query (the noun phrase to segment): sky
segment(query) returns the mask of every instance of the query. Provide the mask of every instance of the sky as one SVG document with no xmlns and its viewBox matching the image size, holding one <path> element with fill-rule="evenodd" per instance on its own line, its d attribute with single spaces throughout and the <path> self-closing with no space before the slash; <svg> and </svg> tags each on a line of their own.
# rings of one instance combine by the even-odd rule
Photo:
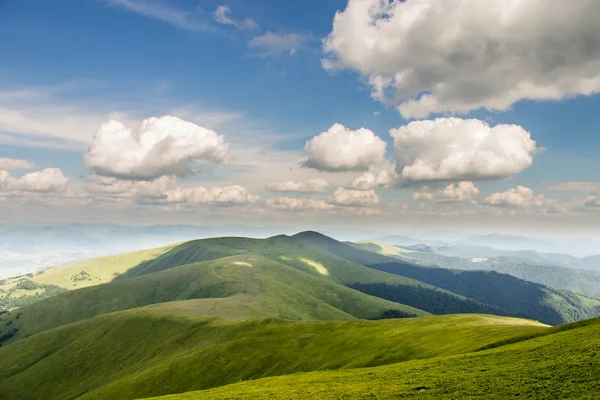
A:
<svg viewBox="0 0 600 400">
<path fill-rule="evenodd" d="M 304 228 L 362 228 L 389 232 L 434 229 L 539 235 L 600 236 L 600 1 L 574 0 L 549 8 L 545 0 L 390 0 L 221 1 L 199 0 L 0 0 L 0 154 L 0 222 L 14 224 L 36 222 L 107 222 L 138 225 L 166 224 L 283 226 Z"/>
</svg>

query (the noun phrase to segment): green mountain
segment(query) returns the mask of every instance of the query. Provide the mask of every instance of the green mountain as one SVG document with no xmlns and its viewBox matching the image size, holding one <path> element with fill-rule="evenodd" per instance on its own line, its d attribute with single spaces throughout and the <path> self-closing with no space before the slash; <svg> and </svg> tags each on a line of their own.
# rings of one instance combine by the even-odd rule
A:
<svg viewBox="0 0 600 400">
<path fill-rule="evenodd" d="M 540 399 L 596 399 L 600 390 L 600 358 L 598 354 L 600 331 L 600 318 L 550 329 L 540 336 L 517 338 L 499 343 L 487 350 L 458 355 L 432 358 L 370 368 L 329 371 L 319 371 L 241 382 L 213 389 L 156 398 L 162 400 L 217 400 L 234 399 L 238 400 L 263 399 L 286 400 L 309 399 L 376 399 L 380 400 L 404 398 L 433 399 L 500 399 L 517 398 Z"/>
<path fill-rule="evenodd" d="M 430 252 L 417 251 L 370 241 L 348 244 L 361 249 L 396 258 L 406 262 L 426 266 L 435 266 L 448 269 L 493 271 L 514 276 L 527 281 L 541 284 L 557 290 L 565 290 L 582 294 L 593 298 L 600 299 L 600 274 L 590 271 L 569 268 L 541 263 L 519 258 L 502 256 L 498 257 L 452 257 Z"/>
<path fill-rule="evenodd" d="M 555 325 L 600 316 L 600 301 L 570 292 L 554 290 L 542 285 L 525 281 L 512 276 L 491 271 L 463 271 L 424 266 L 406 262 L 395 258 L 357 248 L 315 232 L 302 232 L 292 237 L 306 245 L 329 253 L 358 264 L 365 265 L 371 268 L 410 278 L 436 286 L 507 312 Z M 351 286 L 364 292 L 408 304 L 406 290 L 389 283 L 372 283 L 354 282 Z"/>
<path fill-rule="evenodd" d="M 336 320 L 363 318 L 368 319 L 382 318 L 387 314 L 399 316 L 420 316 L 429 314 L 418 309 L 368 295 L 336 283 L 331 279 L 323 278 L 269 259 L 254 253 L 247 253 L 168 268 L 164 265 L 172 265 L 173 259 L 166 253 L 166 257 L 152 266 L 161 265 L 165 268 L 146 268 L 129 278 L 116 280 L 109 283 L 66 292 L 8 313 L 0 321 L 0 335 L 12 332 L 12 337 L 6 338 L 4 342 L 9 343 L 45 330 L 111 312 L 155 304 L 185 300 L 198 299 L 193 306 L 197 315 L 217 316 L 227 318 L 248 318 L 271 317 L 295 320 Z M 379 272 L 371 276 L 371 281 L 377 280 L 395 282 L 395 276 Z M 325 262 L 313 254 L 312 263 Z M 357 272 L 357 279 L 367 282 L 366 277 Z M 368 268 L 345 263 L 356 268 L 370 272 Z M 176 247 L 174 257 L 182 254 Z M 197 250 L 196 246 L 186 246 L 190 249 Z M 186 258 L 183 262 L 194 261 Z M 307 253 L 315 253 L 307 248 Z"/>
<path fill-rule="evenodd" d="M 345 370 L 468 353 L 496 343 L 521 337 L 547 333 L 552 330 L 534 321 L 484 315 L 456 315 L 377 321 L 286 321 L 271 319 L 254 319 L 238 321 L 199 317 L 189 314 L 188 301 L 166 303 L 156 306 L 113 313 L 43 332 L 0 349 L 0 398 L 6 400 L 51 399 L 131 399 L 204 389 L 271 376 L 311 371 Z M 194 398 L 205 398 L 203 393 Z M 402 368 L 400 363 L 392 368 Z"/>
<path fill-rule="evenodd" d="M 45 282 L 59 284 L 73 271 L 81 270 L 77 275 L 90 277 L 84 288 L 68 291 L 17 309 L 6 315 L 5 327 L 0 327 L 0 345 L 7 344 L 49 329 L 116 311 L 173 301 L 194 300 L 195 314 L 228 318 L 280 318 L 294 320 L 374 319 L 456 313 L 482 313 L 525 317 L 553 325 L 600 315 L 600 302 L 567 292 L 559 292 L 506 275 L 477 271 L 456 271 L 404 263 L 393 258 L 356 248 L 314 232 L 304 232 L 293 237 L 279 236 L 266 239 L 233 238 L 217 238 L 192 241 L 163 248 L 93 260 L 46 271 Z M 96 285 L 92 282 L 107 280 L 112 275 L 112 282 Z"/>
</svg>

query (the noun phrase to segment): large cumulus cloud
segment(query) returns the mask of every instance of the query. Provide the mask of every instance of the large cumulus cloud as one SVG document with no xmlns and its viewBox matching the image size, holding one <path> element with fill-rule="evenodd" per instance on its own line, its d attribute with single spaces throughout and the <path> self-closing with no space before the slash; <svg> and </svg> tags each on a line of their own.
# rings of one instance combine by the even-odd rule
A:
<svg viewBox="0 0 600 400">
<path fill-rule="evenodd" d="M 385 157 L 386 143 L 368 129 L 363 128 L 356 130 L 351 130 L 337 123 L 326 131 L 308 141 L 305 146 L 305 150 L 309 157 L 303 164 L 303 166 L 323 171 L 366 171 L 370 166 L 383 162 Z"/>
<path fill-rule="evenodd" d="M 172 116 L 164 116 L 159 118 L 154 117 L 144 120 L 138 132 L 134 132 L 124 126 L 121 122 L 114 120 L 102 124 L 93 139 L 88 152 L 85 156 L 85 165 L 100 175 L 122 179 L 143 180 L 152 180 L 162 176 L 184 176 L 192 172 L 192 162 L 207 162 L 216 163 L 224 161 L 227 154 L 228 146 L 223 137 L 210 130 Z"/>
<path fill-rule="evenodd" d="M 466 112 L 483 107 L 492 110 L 505 110 L 521 99 L 543 100 L 564 98 L 573 95 L 590 95 L 600 91 L 600 4 L 595 0 L 568 0 L 552 6 L 545 0 L 390 0 L 350 0 L 345 10 L 336 13 L 332 31 L 323 42 L 326 55 L 322 65 L 329 70 L 354 69 L 367 78 L 372 88 L 372 97 L 386 103 L 400 103 L 399 110 L 404 117 L 423 118 L 434 112 Z"/>
<path fill-rule="evenodd" d="M 491 127 L 486 123 L 477 119 L 439 118 L 434 120 L 414 121 L 405 126 L 390 130 L 390 134 L 393 138 L 397 161 L 397 172 L 405 181 L 416 182 L 472 180 L 486 180 L 507 177 L 520 172 L 532 165 L 533 161 L 532 155 L 537 151 L 536 142 L 531 139 L 531 134 L 518 125 L 498 125 Z"/>
</svg>

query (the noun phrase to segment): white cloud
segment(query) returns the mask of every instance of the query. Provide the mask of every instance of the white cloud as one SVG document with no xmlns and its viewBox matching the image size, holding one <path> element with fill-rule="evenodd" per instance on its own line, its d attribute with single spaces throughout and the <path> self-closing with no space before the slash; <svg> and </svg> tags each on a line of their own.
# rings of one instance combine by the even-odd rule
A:
<svg viewBox="0 0 600 400">
<path fill-rule="evenodd" d="M 163 2 L 152 0 L 107 0 L 107 4 L 122 8 L 126 10 L 146 17 L 151 18 L 167 23 L 183 30 L 196 31 L 206 30 L 210 27 L 199 18 L 199 10 L 191 11 L 180 9 L 171 4 L 167 4 Z"/>
<path fill-rule="evenodd" d="M 20 159 L 4 158 L 0 158 L 0 170 L 6 171 L 21 170 L 26 170 L 34 168 L 36 165 L 29 161 Z"/>
<path fill-rule="evenodd" d="M 448 112 L 465 113 L 483 107 L 489 110 L 505 110 L 520 99 L 541 100 L 555 100 L 574 95 L 591 95 L 600 91 L 600 2 L 587 0 L 573 0 L 561 3 L 561 7 L 549 7 L 546 0 L 408 0 L 404 1 L 350 0 L 345 10 L 335 13 L 332 32 L 325 38 L 323 47 L 327 55 L 321 64 L 328 70 L 352 69 L 367 77 L 372 89 L 372 98 L 388 103 L 400 103 L 399 110 L 404 117 L 425 118 L 431 113 Z"/>
<path fill-rule="evenodd" d="M 495 193 L 483 200 L 483 204 L 491 206 L 500 207 L 525 208 L 540 208 L 545 213 L 567 213 L 572 205 L 568 203 L 562 203 L 555 199 L 547 198 L 543 195 L 535 195 L 532 189 L 518 185 L 517 188 L 513 188 L 501 193 Z"/>
<path fill-rule="evenodd" d="M 381 170 L 377 173 L 371 172 L 366 172 L 360 175 L 353 180 L 349 188 L 360 190 L 369 190 L 380 187 L 389 187 L 393 182 L 394 178 L 393 173 L 387 170 Z"/>
<path fill-rule="evenodd" d="M 218 204 L 241 205 L 252 203 L 258 200 L 258 197 L 249 193 L 244 187 L 237 185 L 231 185 L 233 186 L 206 188 L 201 186 L 193 187 L 176 188 L 172 190 L 165 191 L 158 195 L 156 199 L 157 203 L 173 203 L 193 205 L 210 204 Z"/>
<path fill-rule="evenodd" d="M 303 164 L 303 166 L 323 171 L 340 171 L 367 170 L 370 166 L 381 163 L 385 160 L 386 143 L 371 131 L 367 129 L 363 128 L 356 130 L 351 130 L 338 123 L 336 123 L 326 131 L 308 141 L 305 146 L 305 150 L 309 157 Z"/>
<path fill-rule="evenodd" d="M 405 126 L 390 130 L 390 135 L 394 138 L 398 173 L 405 181 L 413 182 L 467 180 L 489 180 L 507 177 L 520 172 L 532 165 L 533 161 L 532 155 L 537 151 L 536 142 L 531 139 L 530 133 L 516 125 L 498 125 L 491 127 L 485 122 L 475 119 L 439 118 L 434 120 L 414 121 Z"/>
<path fill-rule="evenodd" d="M 428 186 L 423 186 L 413 193 L 412 196 L 413 200 L 420 201 L 424 201 L 433 200 L 434 196 L 431 190 Z"/>
<path fill-rule="evenodd" d="M 83 188 L 88 195 L 101 200 L 106 199 L 133 198 L 137 196 L 157 196 L 161 193 L 175 188 L 178 182 L 176 177 L 170 176 L 163 176 L 151 181 L 122 180 L 112 177 L 108 177 L 93 175 L 88 178 L 86 183 Z"/>
<path fill-rule="evenodd" d="M 241 29 L 253 30 L 259 28 L 258 24 L 254 20 L 250 18 L 246 18 L 243 20 L 239 21 L 232 19 L 231 14 L 231 8 L 226 5 L 221 5 L 216 8 L 214 13 L 214 17 L 215 21 L 221 24 L 227 25 L 231 25 Z"/>
<path fill-rule="evenodd" d="M 534 196 L 533 190 L 520 185 L 515 188 L 513 188 L 501 193 L 495 193 L 485 199 L 483 203 L 489 205 L 495 206 L 512 207 L 528 206 L 541 203 L 543 196 Z"/>
<path fill-rule="evenodd" d="M 439 202 L 443 203 L 456 202 L 473 202 L 475 197 L 481 192 L 474 186 L 473 182 L 463 181 L 456 184 L 451 184 L 447 186 L 441 190 Z"/>
<path fill-rule="evenodd" d="M 60 169 L 54 168 L 47 168 L 42 170 L 28 173 L 18 178 L 11 177 L 7 171 L 0 171 L 0 187 L 3 191 L 26 192 L 57 192 L 64 191 L 69 181 L 69 179 L 65 177 Z"/>
<path fill-rule="evenodd" d="M 374 190 L 357 190 L 347 189 L 340 187 L 335 190 L 332 196 L 331 201 L 333 204 L 345 206 L 373 206 L 379 204 L 380 200 L 379 196 L 375 192 Z"/>
<path fill-rule="evenodd" d="M 310 193 L 317 193 L 326 191 L 330 187 L 330 183 L 325 180 L 321 178 L 314 178 L 306 181 L 300 182 L 292 181 L 268 182 L 265 186 L 267 190 L 278 192 L 287 192 Z"/>
<path fill-rule="evenodd" d="M 480 192 L 471 181 L 462 181 L 456 184 L 450 184 L 434 192 L 430 187 L 424 186 L 415 191 L 412 196 L 413 200 L 422 201 L 427 201 L 434 200 L 440 204 L 445 203 L 474 202 L 476 197 Z"/>
<path fill-rule="evenodd" d="M 276 33 L 269 31 L 259 36 L 254 37 L 249 43 L 249 47 L 255 48 L 261 51 L 261 56 L 272 56 L 286 53 L 293 55 L 304 43 L 308 39 L 304 36 L 296 33 Z"/>
<path fill-rule="evenodd" d="M 300 198 L 281 197 L 273 199 L 267 199 L 266 203 L 269 207 L 282 210 L 327 210 L 335 208 L 335 206 L 329 203 L 326 199 L 320 198 Z"/>
<path fill-rule="evenodd" d="M 85 157 L 85 163 L 87 167 L 94 170 L 99 175 L 116 177 L 121 179 L 152 180 L 158 177 L 171 175 L 184 176 L 192 172 L 192 162 L 209 162 L 216 163 L 221 162 L 225 159 L 229 145 L 224 141 L 224 137 L 210 130 L 172 116 L 164 116 L 159 118 L 150 118 L 143 121 L 139 131 L 135 133 L 116 120 L 112 120 L 101 125 L 92 142 L 89 150 Z"/>
</svg>

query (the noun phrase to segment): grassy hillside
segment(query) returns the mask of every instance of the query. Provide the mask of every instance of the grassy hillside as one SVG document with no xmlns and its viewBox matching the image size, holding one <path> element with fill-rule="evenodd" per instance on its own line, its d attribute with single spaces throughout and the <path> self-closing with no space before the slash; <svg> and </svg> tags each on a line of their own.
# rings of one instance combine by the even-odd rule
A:
<svg viewBox="0 0 600 400">
<path fill-rule="evenodd" d="M 271 319 L 236 321 L 201 318 L 189 315 L 175 301 L 152 308 L 131 310 L 110 314 L 44 332 L 0 349 L 0 399 L 130 399 L 209 388 L 263 377 L 301 372 L 378 366 L 410 360 L 461 354 L 520 336 L 544 333 L 550 329 L 531 321 L 482 315 L 457 315 L 378 321 L 338 321 L 292 322 Z M 200 394 L 194 398 L 205 398 Z"/>
<path fill-rule="evenodd" d="M 581 399 L 595 399 L 600 391 L 600 357 L 598 353 L 598 338 L 600 334 L 600 320 L 596 319 L 551 330 L 544 336 L 501 346 L 493 349 L 462 355 L 410 361 L 403 363 L 362 369 L 305 373 L 243 382 L 208 390 L 161 397 L 160 400 L 214 400 L 235 399 L 239 400 L 263 398 L 287 400 L 302 399 L 389 399 L 408 398 L 431 399 L 449 398 L 464 399 L 496 399 L 519 398 L 554 399 L 564 398 Z"/>
<path fill-rule="evenodd" d="M 375 269 L 410 278 L 436 286 L 480 302 L 506 311 L 554 325 L 600 316 L 600 301 L 568 292 L 557 291 L 535 283 L 527 282 L 509 275 L 497 273 L 493 271 L 459 271 L 418 265 L 353 247 L 315 232 L 303 232 L 292 236 L 302 243 L 356 263 L 360 263 Z M 371 288 L 366 292 L 374 294 L 376 290 Z"/>
<path fill-rule="evenodd" d="M 169 250 L 175 245 L 118 255 L 93 258 L 71 264 L 49 268 L 34 274 L 11 278 L 0 281 L 0 309 L 5 308 L 11 309 L 24 306 L 39 300 L 59 294 L 65 291 L 96 285 L 112 281 L 117 276 L 145 261 L 154 259 Z M 20 289 L 25 283 L 29 289 Z"/>
<path fill-rule="evenodd" d="M 552 265 L 538 263 L 529 260 L 507 257 L 477 257 L 473 258 L 461 257 L 451 257 L 431 252 L 420 252 L 370 241 L 351 244 L 351 245 L 372 252 L 393 257 L 416 264 L 427 266 L 437 266 L 443 268 L 462 270 L 476 270 L 493 271 L 514 276 L 530 282 L 539 283 L 554 289 L 571 291 L 595 298 L 600 299 L 600 275 L 591 271 L 579 270 Z"/>
<path fill-rule="evenodd" d="M 273 317 L 296 320 L 328 320 L 362 318 L 370 319 L 379 318 L 386 312 L 393 311 L 402 316 L 420 316 L 428 314 L 418 309 L 364 294 L 326 279 L 303 272 L 252 253 L 248 253 L 197 263 L 189 264 L 95 286 L 67 292 L 11 312 L 0 317 L 0 335 L 16 329 L 13 336 L 4 341 L 9 343 L 48 329 L 111 312 L 153 304 L 192 299 L 221 299 L 239 296 L 234 299 L 219 300 L 219 306 L 206 309 L 206 315 L 225 317 Z"/>
</svg>

